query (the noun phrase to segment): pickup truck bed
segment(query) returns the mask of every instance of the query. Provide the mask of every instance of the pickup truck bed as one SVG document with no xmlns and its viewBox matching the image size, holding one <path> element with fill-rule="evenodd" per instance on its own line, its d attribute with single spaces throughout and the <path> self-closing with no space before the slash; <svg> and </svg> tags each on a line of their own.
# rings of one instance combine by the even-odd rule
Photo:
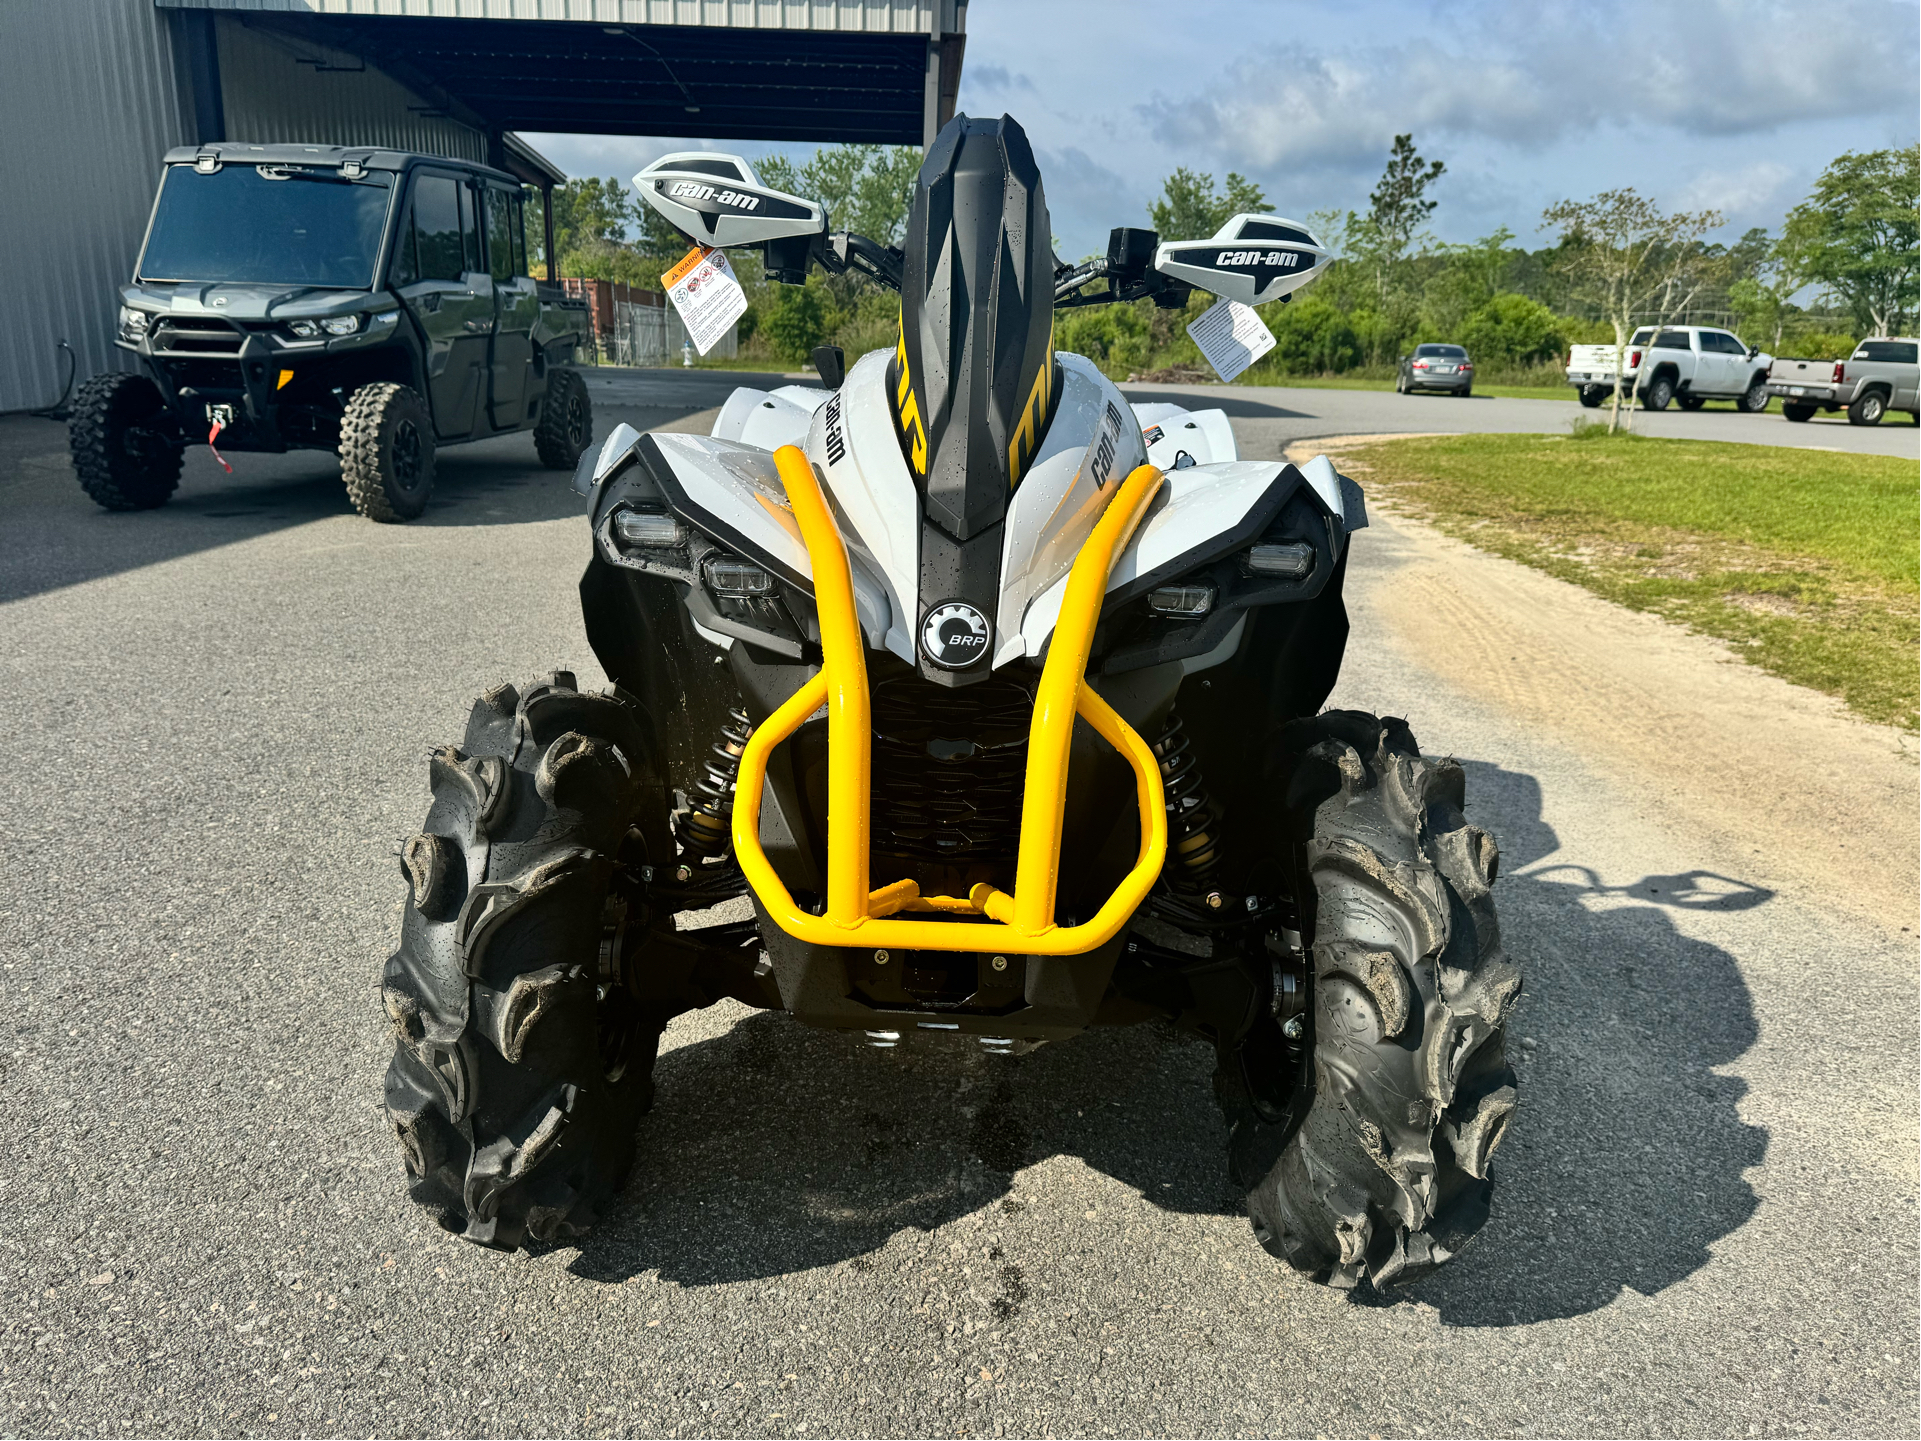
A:
<svg viewBox="0 0 1921 1441">
<path fill-rule="evenodd" d="M 1921 388 L 1921 366 L 1917 365 L 1917 340 L 1910 338 L 1864 340 L 1846 361 L 1785 358 L 1774 360 L 1768 375 L 1768 395 L 1782 399 L 1784 413 L 1790 421 L 1805 422 L 1817 412 L 1847 410 L 1851 424 L 1876 424 L 1888 410 L 1904 410 L 1921 422 L 1917 393 Z"/>
</svg>

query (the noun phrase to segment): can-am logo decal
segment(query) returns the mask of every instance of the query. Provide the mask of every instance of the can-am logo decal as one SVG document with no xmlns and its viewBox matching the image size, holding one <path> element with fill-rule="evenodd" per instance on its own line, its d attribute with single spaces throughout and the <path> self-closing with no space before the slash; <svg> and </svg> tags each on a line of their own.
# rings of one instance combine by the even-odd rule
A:
<svg viewBox="0 0 1921 1441">
<path fill-rule="evenodd" d="M 1277 250 L 1220 251 L 1213 262 L 1216 267 L 1237 266 L 1261 266 L 1285 269 L 1297 268 L 1301 252 Z"/>
<path fill-rule="evenodd" d="M 1090 445 L 1084 465 L 1098 489 L 1103 489 L 1111 475 L 1117 454 L 1124 421 L 1116 407 L 1110 401 L 1106 407 L 1099 430 Z"/>
<path fill-rule="evenodd" d="M 830 400 L 825 409 L 825 442 L 830 466 L 839 464 L 845 454 L 845 442 L 841 422 L 841 395 L 837 392 Z"/>
<path fill-rule="evenodd" d="M 921 642 L 923 652 L 936 664 L 949 669 L 961 669 L 978 661 L 987 654 L 992 629 L 985 616 L 972 605 L 961 601 L 949 601 L 931 609 L 922 625 Z"/>
<path fill-rule="evenodd" d="M 661 188 L 669 198 L 696 201 L 708 201 L 742 210 L 750 211 L 758 209 L 761 202 L 759 197 L 690 180 L 662 182 Z"/>
</svg>

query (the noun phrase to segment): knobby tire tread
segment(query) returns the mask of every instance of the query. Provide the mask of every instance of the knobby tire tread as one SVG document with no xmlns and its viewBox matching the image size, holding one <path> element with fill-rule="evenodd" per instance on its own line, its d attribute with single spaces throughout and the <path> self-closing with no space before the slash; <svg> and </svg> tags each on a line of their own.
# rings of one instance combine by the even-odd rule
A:
<svg viewBox="0 0 1921 1441">
<path fill-rule="evenodd" d="M 164 504 L 178 487 L 184 452 L 179 446 L 155 447 L 142 463 L 116 443 L 116 431 L 128 421 L 128 410 L 138 408 L 148 414 L 165 410 L 159 391 L 146 376 L 124 372 L 112 372 L 92 377 L 79 388 L 69 409 L 69 446 L 78 482 L 89 497 L 105 509 L 116 511 L 152 509 Z"/>
</svg>

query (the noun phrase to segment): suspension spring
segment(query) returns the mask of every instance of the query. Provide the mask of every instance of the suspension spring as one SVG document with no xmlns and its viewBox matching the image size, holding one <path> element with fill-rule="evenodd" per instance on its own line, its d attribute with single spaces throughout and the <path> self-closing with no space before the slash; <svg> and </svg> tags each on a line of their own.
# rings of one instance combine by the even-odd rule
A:
<svg viewBox="0 0 1921 1441">
<path fill-rule="evenodd" d="M 1164 730 L 1152 747 L 1161 771 L 1170 838 L 1170 857 L 1178 863 L 1185 880 L 1197 886 L 1204 886 L 1222 861 L 1218 840 L 1218 817 L 1207 791 L 1189 740 L 1178 717 L 1170 711 Z"/>
<path fill-rule="evenodd" d="M 677 838 L 687 859 L 695 862 L 726 855 L 731 847 L 731 821 L 736 783 L 742 754 L 752 732 L 751 722 L 742 709 L 732 709 L 702 765 L 688 798 L 688 809 L 678 817 Z"/>
</svg>

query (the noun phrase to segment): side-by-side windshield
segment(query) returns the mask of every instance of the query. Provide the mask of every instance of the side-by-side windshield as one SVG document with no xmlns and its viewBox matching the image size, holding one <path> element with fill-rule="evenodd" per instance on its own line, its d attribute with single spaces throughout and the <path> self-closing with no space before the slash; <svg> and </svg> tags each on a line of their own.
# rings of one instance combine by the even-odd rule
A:
<svg viewBox="0 0 1921 1441">
<path fill-rule="evenodd" d="M 182 164 L 168 168 L 138 273 L 141 280 L 258 283 L 361 289 L 371 287 L 393 191 L 391 175 L 375 171 L 358 180 L 345 180 L 332 168 L 229 164 L 209 175 Z"/>
</svg>

